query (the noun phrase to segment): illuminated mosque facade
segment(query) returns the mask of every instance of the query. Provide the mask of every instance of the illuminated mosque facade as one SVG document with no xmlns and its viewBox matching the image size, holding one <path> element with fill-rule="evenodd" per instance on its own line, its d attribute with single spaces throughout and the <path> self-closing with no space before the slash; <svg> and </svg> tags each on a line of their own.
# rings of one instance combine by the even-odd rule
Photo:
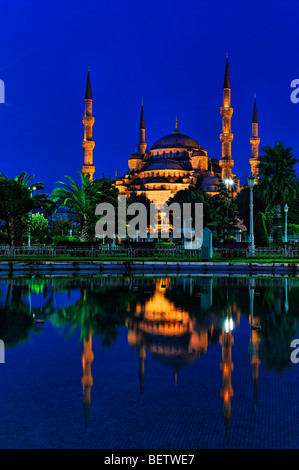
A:
<svg viewBox="0 0 299 470">
<path fill-rule="evenodd" d="M 130 195 L 130 193 L 145 194 L 152 203 L 159 204 L 165 203 L 179 191 L 193 187 L 198 187 L 212 195 L 219 193 L 219 185 L 221 181 L 225 183 L 233 196 L 241 190 L 239 178 L 233 172 L 234 161 L 232 157 L 232 148 L 233 134 L 231 130 L 231 119 L 234 111 L 231 105 L 231 87 L 228 58 L 227 56 L 225 69 L 223 89 L 223 101 L 220 111 L 222 122 L 222 131 L 220 135 L 222 150 L 221 158 L 209 157 L 207 151 L 203 149 L 196 140 L 180 132 L 176 121 L 174 130 L 169 134 L 157 140 L 148 151 L 145 135 L 145 121 L 143 104 L 142 102 L 139 132 L 139 140 L 136 151 L 128 158 L 128 170 L 126 174 L 120 177 L 116 177 L 115 182 L 120 194 Z M 89 175 L 92 180 L 95 169 L 93 158 L 93 152 L 95 144 L 92 131 L 95 119 L 92 114 L 92 102 L 93 102 L 89 69 L 88 72 L 85 99 L 85 114 L 83 118 L 84 132 L 84 138 L 82 144 L 84 151 L 84 162 L 82 168 L 82 172 Z M 258 134 L 258 125 L 256 100 L 254 96 L 254 103 L 252 123 L 252 135 L 250 139 L 251 149 L 251 157 L 249 161 L 252 172 L 258 182 L 259 166 L 258 150 L 260 141 Z"/>
</svg>

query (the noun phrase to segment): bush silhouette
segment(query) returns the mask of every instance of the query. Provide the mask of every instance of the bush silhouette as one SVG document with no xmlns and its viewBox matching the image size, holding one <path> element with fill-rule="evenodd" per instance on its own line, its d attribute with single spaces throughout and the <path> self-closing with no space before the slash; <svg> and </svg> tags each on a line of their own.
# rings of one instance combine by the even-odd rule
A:
<svg viewBox="0 0 299 470">
<path fill-rule="evenodd" d="M 254 226 L 254 237 L 255 245 L 258 247 L 268 247 L 269 245 L 269 240 L 266 228 L 265 221 L 265 217 L 264 213 L 260 212 L 258 212 L 255 219 Z"/>
</svg>

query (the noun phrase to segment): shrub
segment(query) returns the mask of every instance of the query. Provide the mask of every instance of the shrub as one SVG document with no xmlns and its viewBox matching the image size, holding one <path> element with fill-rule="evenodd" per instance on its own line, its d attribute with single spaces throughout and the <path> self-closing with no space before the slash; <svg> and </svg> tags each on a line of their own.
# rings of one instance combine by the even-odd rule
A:
<svg viewBox="0 0 299 470">
<path fill-rule="evenodd" d="M 78 242 L 80 241 L 79 237 L 75 236 L 61 235 L 55 235 L 57 236 L 53 236 L 53 244 L 56 245 L 60 244 L 59 245 L 63 244 L 63 242 Z"/>
</svg>

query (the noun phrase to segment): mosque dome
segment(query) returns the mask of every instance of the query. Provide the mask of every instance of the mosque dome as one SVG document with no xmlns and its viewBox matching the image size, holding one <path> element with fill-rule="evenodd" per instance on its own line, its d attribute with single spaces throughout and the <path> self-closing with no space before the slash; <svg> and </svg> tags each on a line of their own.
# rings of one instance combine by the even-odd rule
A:
<svg viewBox="0 0 299 470">
<path fill-rule="evenodd" d="M 218 185 L 220 181 L 219 177 L 209 174 L 205 176 L 204 176 L 201 182 L 202 187 L 203 186 Z"/>
<path fill-rule="evenodd" d="M 197 149 L 197 150 L 201 149 L 200 145 L 192 138 L 180 133 L 176 128 L 173 133 L 165 136 L 159 139 L 154 143 L 150 149 L 151 150 L 178 148 L 179 149 Z"/>
<path fill-rule="evenodd" d="M 217 176 L 210 173 L 212 172 L 207 172 L 207 174 L 203 176 L 202 180 L 201 181 L 201 186 L 203 190 L 210 191 L 218 191 L 219 186 L 220 182 L 220 178 Z"/>
</svg>

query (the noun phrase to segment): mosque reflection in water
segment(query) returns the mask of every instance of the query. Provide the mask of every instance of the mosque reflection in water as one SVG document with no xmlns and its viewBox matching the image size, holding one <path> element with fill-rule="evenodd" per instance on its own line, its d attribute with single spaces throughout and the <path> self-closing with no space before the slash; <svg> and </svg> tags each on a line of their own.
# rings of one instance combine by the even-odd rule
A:
<svg viewBox="0 0 299 470">
<path fill-rule="evenodd" d="M 128 317 L 128 343 L 137 349 L 139 361 L 139 370 L 140 390 L 142 394 L 145 369 L 146 354 L 147 350 L 156 360 L 173 369 L 175 383 L 177 383 L 179 369 L 197 360 L 207 351 L 209 343 L 219 341 L 222 352 L 220 367 L 222 374 L 222 384 L 220 395 L 223 401 L 224 418 L 228 429 L 231 413 L 231 400 L 233 396 L 233 390 L 231 382 L 231 376 L 233 371 L 232 346 L 234 342 L 233 333 L 233 328 L 239 324 L 241 312 L 235 303 L 227 306 L 217 314 L 212 313 L 201 321 L 184 307 L 179 307 L 167 297 L 167 291 L 170 287 L 170 279 L 156 280 L 153 295 L 143 303 L 139 302 L 135 305 L 132 313 L 130 305 L 128 307 L 128 313 L 133 315 Z M 205 312 L 213 307 L 213 279 L 205 280 L 201 283 L 199 291 L 194 293 L 192 278 L 187 282 L 190 298 L 200 299 L 199 305 Z M 259 361 L 258 354 L 259 332 L 252 331 L 251 336 L 253 375 L 254 382 L 257 387 Z M 252 320 L 255 325 L 259 320 L 252 315 Z M 186 296 L 186 280 L 183 283 Z"/>
<path fill-rule="evenodd" d="M 231 406 L 234 394 L 232 379 L 234 371 L 234 335 L 242 316 L 248 318 L 248 359 L 252 367 L 253 407 L 257 402 L 259 370 L 262 360 L 266 369 L 280 372 L 291 366 L 289 358 L 289 344 L 296 337 L 298 316 L 296 308 L 299 299 L 299 280 L 295 278 L 213 278 L 201 277 L 148 278 L 144 277 L 126 278 L 101 277 L 92 279 L 86 278 L 41 278 L 0 280 L 1 317 L 0 326 L 1 336 L 7 345 L 13 346 L 28 337 L 30 330 L 43 327 L 36 322 L 50 321 L 58 329 L 70 324 L 73 332 L 79 330 L 82 343 L 82 374 L 83 400 L 87 424 L 90 410 L 93 381 L 93 339 L 99 338 L 103 347 L 110 346 L 116 341 L 121 328 L 127 328 L 127 344 L 136 350 L 136 375 L 139 368 L 140 393 L 143 393 L 147 359 L 149 354 L 154 360 L 173 370 L 173 386 L 178 382 L 181 369 L 199 360 L 207 351 L 210 344 L 220 344 L 219 373 L 222 377 L 220 396 L 223 403 L 223 415 L 228 429 L 231 416 Z M 43 300 L 39 306 L 33 306 L 32 295 L 42 296 Z M 60 294 L 65 294 L 63 302 L 59 303 Z"/>
</svg>

